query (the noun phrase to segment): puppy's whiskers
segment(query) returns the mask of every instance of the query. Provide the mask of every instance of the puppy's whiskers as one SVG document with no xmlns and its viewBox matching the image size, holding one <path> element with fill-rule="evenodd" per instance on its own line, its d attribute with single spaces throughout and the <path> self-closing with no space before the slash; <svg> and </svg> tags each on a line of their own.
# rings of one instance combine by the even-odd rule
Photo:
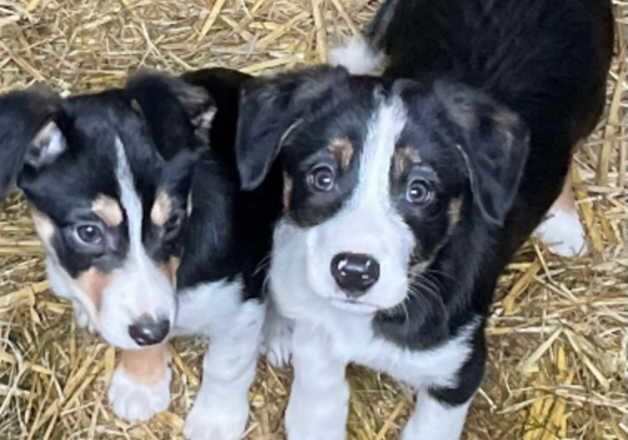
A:
<svg viewBox="0 0 628 440">
<path fill-rule="evenodd" d="M 270 266 L 271 260 L 271 254 L 269 253 L 261 259 L 258 263 L 253 272 L 253 275 L 257 275 L 261 272 L 265 270 Z"/>
</svg>

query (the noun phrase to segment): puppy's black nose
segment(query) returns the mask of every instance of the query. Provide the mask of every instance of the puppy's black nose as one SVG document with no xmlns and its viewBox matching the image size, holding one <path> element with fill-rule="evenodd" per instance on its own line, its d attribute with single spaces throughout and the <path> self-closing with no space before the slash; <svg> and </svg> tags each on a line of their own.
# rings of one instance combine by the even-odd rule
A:
<svg viewBox="0 0 628 440">
<path fill-rule="evenodd" d="M 380 274 L 380 267 L 378 262 L 373 257 L 364 254 L 344 253 L 340 253 L 333 257 L 331 264 L 331 272 L 339 287 L 343 289 L 349 297 L 358 297 L 366 293 L 369 287 L 376 283 Z"/>
<path fill-rule="evenodd" d="M 168 319 L 163 319 L 155 320 L 149 317 L 142 317 L 133 324 L 129 326 L 128 330 L 131 337 L 138 345 L 142 346 L 153 345 L 163 341 L 167 335 L 170 329 L 170 323 Z"/>
</svg>

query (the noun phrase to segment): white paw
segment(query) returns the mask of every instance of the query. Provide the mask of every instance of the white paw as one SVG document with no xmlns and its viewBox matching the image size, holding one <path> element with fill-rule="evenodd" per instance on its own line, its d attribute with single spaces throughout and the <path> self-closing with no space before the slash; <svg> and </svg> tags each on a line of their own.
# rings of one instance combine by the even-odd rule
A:
<svg viewBox="0 0 628 440">
<path fill-rule="evenodd" d="M 246 397 L 237 403 L 235 397 L 224 399 L 217 398 L 215 393 L 207 396 L 199 394 L 196 401 L 185 422 L 184 433 L 187 439 L 192 440 L 237 440 L 241 438 L 245 430 L 249 412 L 248 401 Z"/>
<path fill-rule="evenodd" d="M 162 379 L 155 383 L 148 385 L 135 382 L 124 370 L 118 368 L 114 373 L 109 386 L 108 395 L 109 402 L 112 407 L 115 414 L 119 417 L 130 422 L 144 421 L 148 420 L 158 413 L 164 411 L 168 408 L 170 401 L 170 383 L 172 374 L 170 368 L 166 368 L 166 373 Z"/>
<path fill-rule="evenodd" d="M 555 254 L 565 257 L 572 257 L 585 255 L 588 251 L 584 229 L 576 211 L 551 210 L 548 214 L 548 218 L 536 228 L 535 234 L 540 240 L 544 242 L 550 251 Z"/>
<path fill-rule="evenodd" d="M 376 52 L 363 37 L 359 36 L 350 39 L 342 46 L 330 50 L 328 56 L 329 64 L 344 66 L 352 74 L 365 74 L 372 73 L 383 64 L 385 57 L 382 52 Z"/>
<path fill-rule="evenodd" d="M 283 318 L 277 318 L 267 324 L 264 329 L 264 339 L 261 348 L 261 352 L 265 355 L 268 362 L 275 367 L 282 368 L 289 366 L 292 352 L 291 346 L 292 342 L 292 329 L 291 322 Z"/>
<path fill-rule="evenodd" d="M 312 375 L 308 376 L 307 382 L 314 382 L 304 387 L 302 382 L 304 377 L 299 378 L 297 368 L 301 367 L 301 371 L 303 374 L 303 364 L 295 363 L 295 375 L 284 419 L 285 428 L 288 440 L 347 440 L 346 428 L 349 403 L 349 388 L 347 383 L 344 379 L 344 369 L 337 370 L 340 376 L 328 375 L 323 379 L 319 379 L 326 384 L 319 388 L 319 384 L 315 384 L 316 380 L 311 380 Z M 326 371 L 315 369 L 322 365 L 313 360 L 315 367 L 312 371 Z"/>
<path fill-rule="evenodd" d="M 316 410 L 314 414 L 309 414 L 307 408 L 300 410 L 294 410 L 294 406 L 289 402 L 286 412 L 285 421 L 286 438 L 290 440 L 347 440 L 346 424 L 346 412 L 335 413 L 331 415 L 327 414 L 322 417 L 317 416 Z M 329 408 L 322 407 L 317 411 L 320 413 L 325 411 L 330 412 Z M 316 402 L 320 404 L 323 402 Z"/>
</svg>

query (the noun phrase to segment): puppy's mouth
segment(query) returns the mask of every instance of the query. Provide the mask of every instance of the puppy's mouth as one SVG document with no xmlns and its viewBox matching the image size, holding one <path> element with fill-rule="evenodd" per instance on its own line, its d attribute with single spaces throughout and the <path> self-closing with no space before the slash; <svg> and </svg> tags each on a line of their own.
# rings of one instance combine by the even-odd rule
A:
<svg viewBox="0 0 628 440">
<path fill-rule="evenodd" d="M 359 300 L 335 297 L 331 297 L 330 299 L 334 306 L 340 309 L 355 313 L 362 314 L 375 314 L 382 310 L 380 306 Z"/>
</svg>

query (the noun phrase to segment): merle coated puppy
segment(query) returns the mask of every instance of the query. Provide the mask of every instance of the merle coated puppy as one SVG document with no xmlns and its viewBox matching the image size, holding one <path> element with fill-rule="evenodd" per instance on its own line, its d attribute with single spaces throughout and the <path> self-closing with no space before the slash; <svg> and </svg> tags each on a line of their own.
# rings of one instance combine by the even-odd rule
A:
<svg viewBox="0 0 628 440">
<path fill-rule="evenodd" d="M 344 439 L 349 394 L 344 367 L 351 361 L 382 371 L 413 386 L 419 392 L 418 403 L 401 435 L 405 439 L 454 439 L 460 436 L 469 406 L 483 379 L 486 359 L 484 328 L 498 276 L 511 257 L 539 223 L 561 191 L 575 144 L 592 132 L 605 103 L 605 83 L 612 51 L 613 27 L 609 1 L 591 0 L 447 0 L 388 0 L 372 24 L 367 50 L 352 59 L 372 55 L 371 65 L 388 58 L 384 76 L 352 76 L 344 68 L 321 67 L 249 82 L 242 92 L 236 151 L 243 188 L 257 188 L 271 167 L 278 164 L 283 174 L 283 217 L 276 227 L 270 274 L 271 291 L 278 311 L 295 325 L 291 339 L 278 323 L 269 347 L 275 361 L 291 349 L 295 376 L 285 418 L 289 439 Z"/>
<path fill-rule="evenodd" d="M 98 331 L 107 342 L 124 351 L 109 388 L 109 398 L 116 415 L 129 420 L 144 420 L 167 407 L 170 399 L 167 339 L 174 333 L 212 334 L 212 345 L 205 359 L 202 389 L 185 426 L 189 438 L 238 439 L 244 429 L 248 414 L 247 388 L 253 379 L 265 307 L 261 296 L 265 272 L 258 267 L 269 252 L 272 237 L 271 214 L 276 217 L 280 204 L 263 203 L 265 187 L 253 193 L 240 193 L 233 149 L 237 119 L 238 87 L 248 76 L 231 71 L 217 69 L 188 73 L 179 79 L 157 74 L 142 74 L 130 80 L 124 88 L 64 99 L 49 91 L 38 89 L 12 93 L 0 99 L 0 192 L 4 193 L 17 183 L 30 205 L 36 229 L 45 246 L 47 272 L 53 292 L 72 301 L 78 323 Z"/>
</svg>

